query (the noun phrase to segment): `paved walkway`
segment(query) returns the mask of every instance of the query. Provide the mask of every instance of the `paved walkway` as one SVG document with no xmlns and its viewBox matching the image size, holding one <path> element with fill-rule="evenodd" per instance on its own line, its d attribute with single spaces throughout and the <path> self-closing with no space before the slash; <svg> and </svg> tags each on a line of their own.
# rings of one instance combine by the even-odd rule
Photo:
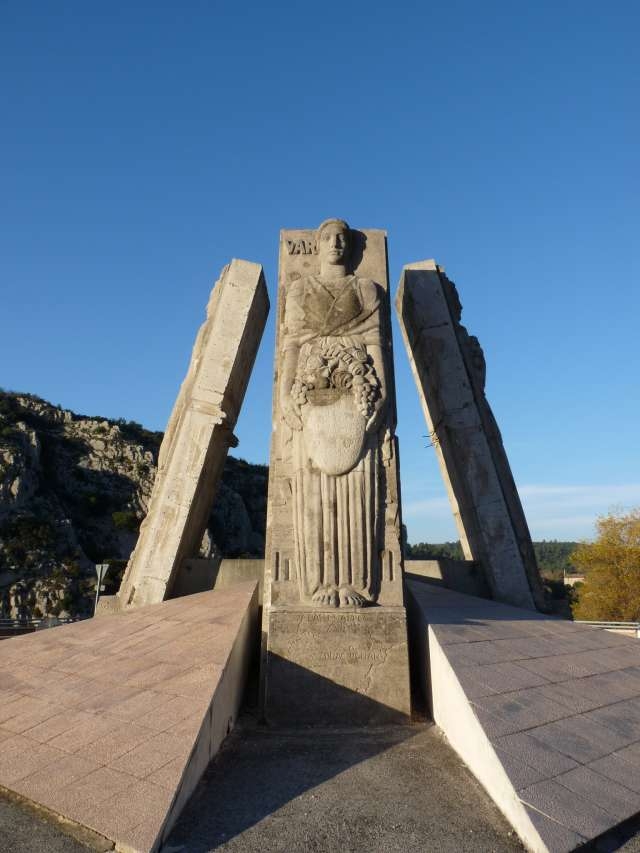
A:
<svg viewBox="0 0 640 853">
<path fill-rule="evenodd" d="M 245 721 L 228 739 L 208 770 L 164 848 L 165 853 L 345 853 L 522 853 L 523 849 L 498 811 L 434 726 L 425 725 L 365 732 L 293 732 L 274 734 Z M 100 849 L 69 837 L 59 826 L 0 796 L 0 842 L 3 853 L 86 853 Z M 626 833 L 597 845 L 593 853 L 640 853 L 640 838 L 630 826 Z"/>
<path fill-rule="evenodd" d="M 229 853 L 391 853 L 457 853 L 487 851 L 514 853 L 523 849 L 501 815 L 434 726 L 426 725 L 365 730 L 314 730 L 277 733 L 244 723 L 241 731 L 234 732 L 208 770 L 168 840 L 168 850 L 201 853 L 214 850 Z"/>
</svg>

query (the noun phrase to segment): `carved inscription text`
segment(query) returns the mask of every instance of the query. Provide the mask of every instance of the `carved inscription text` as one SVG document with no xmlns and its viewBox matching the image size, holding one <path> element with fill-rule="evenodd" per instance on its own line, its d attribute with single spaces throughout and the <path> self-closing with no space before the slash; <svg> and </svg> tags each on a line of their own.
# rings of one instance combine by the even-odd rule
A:
<svg viewBox="0 0 640 853">
<path fill-rule="evenodd" d="M 289 255 L 306 255 L 317 254 L 317 248 L 313 241 L 308 239 L 302 239 L 294 240 L 286 239 L 287 250 Z"/>
</svg>

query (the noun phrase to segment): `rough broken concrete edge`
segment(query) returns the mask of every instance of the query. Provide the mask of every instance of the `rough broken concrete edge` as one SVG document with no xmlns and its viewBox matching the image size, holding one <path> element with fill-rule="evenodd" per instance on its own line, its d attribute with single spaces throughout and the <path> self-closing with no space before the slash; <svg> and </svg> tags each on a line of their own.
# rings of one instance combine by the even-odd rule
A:
<svg viewBox="0 0 640 853">
<path fill-rule="evenodd" d="M 466 695 L 444 653 L 431 626 L 427 626 L 428 636 L 427 643 L 430 677 L 428 688 L 434 721 L 445 734 L 450 744 L 485 789 L 502 813 L 512 826 L 526 847 L 533 853 L 554 853 L 545 843 L 534 826 L 517 794 L 492 745 L 472 709 Z"/>
<path fill-rule="evenodd" d="M 158 455 L 158 466 L 148 507 L 135 548 L 131 553 L 117 592 L 117 608 L 126 611 L 172 598 L 172 589 L 186 557 L 197 550 L 205 530 L 210 506 L 214 500 L 230 445 L 238 443 L 232 432 L 240 414 L 270 310 L 270 302 L 263 265 L 233 257 L 223 268 L 207 302 L 206 317 L 196 335 L 187 372 L 176 397 Z M 160 503 L 171 483 L 181 477 L 189 488 L 178 505 L 186 511 L 173 539 L 153 555 L 153 526 L 145 528 L 160 512 Z M 185 471 L 185 457 L 178 452 L 187 414 L 196 412 L 207 415 L 206 427 L 202 433 L 200 451 L 205 451 L 195 478 Z M 225 328 L 225 311 L 238 319 L 238 325 L 231 332 Z M 203 376 L 202 365 L 212 358 L 216 368 L 213 376 Z M 209 343 L 218 340 L 225 341 L 221 352 L 210 352 Z M 164 452 L 165 462 L 162 474 L 160 463 Z M 198 398 L 206 390 L 203 400 Z"/>
<path fill-rule="evenodd" d="M 488 553 L 482 546 L 477 556 L 478 561 L 484 564 L 483 571 L 493 598 L 512 605 L 545 612 L 546 608 L 542 584 L 525 515 L 509 464 L 506 449 L 502 448 L 504 459 L 496 459 L 493 445 L 486 427 L 482 406 L 477 403 L 474 379 L 468 374 L 468 380 L 482 424 L 482 431 L 497 479 L 504 506 L 519 554 L 526 582 L 528 600 L 517 601 L 502 596 L 494 578 Z M 430 410 L 408 325 L 405 321 L 405 277 L 408 270 L 434 273 L 442 283 L 442 275 L 446 278 L 445 269 L 432 258 L 403 266 L 394 302 L 396 314 L 425 421 L 430 430 L 433 426 Z M 470 539 L 468 525 L 461 512 L 457 493 L 453 485 L 452 473 L 456 466 L 452 468 L 441 448 L 436 447 L 438 464 L 462 545 Z M 523 549 L 531 549 L 535 563 L 534 568 L 526 558 Z M 511 500 L 507 497 L 505 477 L 509 480 L 514 493 Z M 455 320 L 451 315 L 451 308 L 443 290 L 451 321 L 455 328 Z M 519 507 L 519 518 L 514 517 L 514 498 Z M 523 534 L 528 540 L 528 546 L 520 541 Z M 469 370 L 466 360 L 462 355 L 465 371 Z M 502 461 L 508 470 L 502 470 Z"/>
<path fill-rule="evenodd" d="M 184 769 L 169 809 L 149 853 L 155 853 L 161 849 L 208 765 L 218 751 L 224 739 L 231 730 L 237 718 L 245 688 L 254 645 L 257 640 L 258 612 L 258 583 L 256 582 L 228 659 Z M 148 853 L 116 841 L 115 849 L 121 853 Z"/>
<path fill-rule="evenodd" d="M 56 826 L 61 832 L 98 853 L 114 850 L 114 842 L 93 830 L 42 805 L 4 786 L 0 786 L 0 797 L 16 805 L 22 809 L 33 813 L 35 817 Z"/>
</svg>

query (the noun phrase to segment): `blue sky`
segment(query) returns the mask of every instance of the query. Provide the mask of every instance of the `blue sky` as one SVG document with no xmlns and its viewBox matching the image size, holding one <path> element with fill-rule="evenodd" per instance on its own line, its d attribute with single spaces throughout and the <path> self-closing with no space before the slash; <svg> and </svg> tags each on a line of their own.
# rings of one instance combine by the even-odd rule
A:
<svg viewBox="0 0 640 853">
<path fill-rule="evenodd" d="M 129 418 L 160 430 L 167 421 L 213 281 L 233 255 L 263 263 L 272 296 L 275 292 L 279 228 L 312 227 L 328 216 L 343 216 L 354 226 L 387 228 L 393 293 L 403 264 L 434 256 L 458 284 L 468 331 L 479 336 L 488 362 L 487 388 L 535 539 L 590 537 L 597 513 L 640 504 L 639 399 L 638 395 L 640 68 L 637 48 L 640 8 L 636 2 L 416 2 L 335 4 L 179 2 L 46 3 L 6 0 L 0 6 L 0 283 L 1 293 L 0 386 L 32 392 L 82 413 Z M 411 542 L 457 538 L 397 327 L 395 339 L 404 512 Z M 237 429 L 240 455 L 254 462 L 268 460 L 273 342 L 273 311 Z"/>
</svg>

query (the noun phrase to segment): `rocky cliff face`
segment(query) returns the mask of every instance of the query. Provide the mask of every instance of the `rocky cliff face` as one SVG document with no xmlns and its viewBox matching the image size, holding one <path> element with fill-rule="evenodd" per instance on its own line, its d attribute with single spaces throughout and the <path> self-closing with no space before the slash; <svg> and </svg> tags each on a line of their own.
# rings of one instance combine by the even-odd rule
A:
<svg viewBox="0 0 640 853">
<path fill-rule="evenodd" d="M 117 569 L 123 568 L 136 541 L 139 524 L 144 517 L 153 484 L 162 432 L 151 432 L 132 422 L 81 416 L 52 405 L 32 395 L 0 391 L 0 616 L 73 615 L 91 610 L 95 585 L 94 563 L 115 562 L 107 581 L 114 592 L 119 582 Z M 228 456 L 221 486 L 213 508 L 200 553 L 208 557 L 216 550 L 227 556 L 260 556 L 264 549 L 268 467 L 256 466 Z"/>
</svg>

